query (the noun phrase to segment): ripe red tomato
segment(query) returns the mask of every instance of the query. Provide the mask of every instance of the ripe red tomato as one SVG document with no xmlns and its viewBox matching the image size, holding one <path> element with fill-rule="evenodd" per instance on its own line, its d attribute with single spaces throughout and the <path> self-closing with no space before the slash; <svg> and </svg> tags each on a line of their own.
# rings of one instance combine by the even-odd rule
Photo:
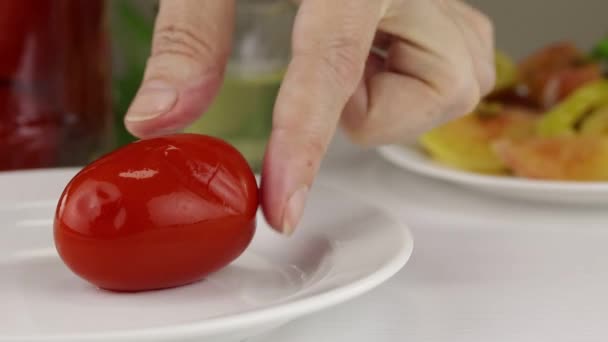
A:
<svg viewBox="0 0 608 342">
<path fill-rule="evenodd" d="M 135 142 L 107 155 L 87 166 L 70 181 L 59 200 L 54 225 L 54 235 L 56 247 L 65 264 L 78 275 L 101 288 L 119 291 L 136 291 L 166 288 L 194 282 L 225 266 L 239 256 L 249 244 L 255 231 L 255 218 L 258 205 L 258 191 L 255 178 L 246 161 L 236 149 L 221 140 L 206 136 L 190 134 L 180 134 Z"/>
</svg>

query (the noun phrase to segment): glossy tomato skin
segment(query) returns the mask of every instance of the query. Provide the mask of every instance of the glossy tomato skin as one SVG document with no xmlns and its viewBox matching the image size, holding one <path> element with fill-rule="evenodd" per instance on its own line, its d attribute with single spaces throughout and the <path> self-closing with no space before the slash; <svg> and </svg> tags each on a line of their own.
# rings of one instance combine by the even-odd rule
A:
<svg viewBox="0 0 608 342">
<path fill-rule="evenodd" d="M 255 218 L 258 205 L 258 191 L 255 178 L 246 161 L 236 149 L 221 140 L 206 136 L 190 134 L 180 134 L 135 142 L 107 155 L 87 166 L 70 181 L 59 200 L 54 225 L 55 244 L 59 254 L 67 266 L 79 276 L 104 289 L 119 291 L 140 291 L 173 287 L 197 281 L 225 266 L 239 256 L 251 241 L 255 230 Z"/>
</svg>

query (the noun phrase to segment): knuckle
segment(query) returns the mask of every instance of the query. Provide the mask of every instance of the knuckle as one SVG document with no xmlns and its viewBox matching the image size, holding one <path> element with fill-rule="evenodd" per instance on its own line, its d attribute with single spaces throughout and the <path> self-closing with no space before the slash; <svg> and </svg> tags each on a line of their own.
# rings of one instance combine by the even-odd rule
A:
<svg viewBox="0 0 608 342">
<path fill-rule="evenodd" d="M 356 86 L 362 75 L 364 67 L 364 57 L 362 57 L 364 49 L 359 41 L 353 38 L 345 36 L 333 39 L 322 48 L 300 50 L 295 52 L 298 55 L 316 60 L 319 65 L 319 71 L 325 73 L 324 76 L 341 88 L 350 90 Z"/>
<path fill-rule="evenodd" d="M 404 133 L 402 128 L 403 124 L 402 122 L 393 122 L 387 121 L 386 115 L 383 116 L 370 113 L 370 117 L 375 117 L 376 119 L 369 119 L 354 125 L 348 120 L 341 120 L 341 127 L 348 139 L 355 144 L 364 148 L 370 148 L 385 144 L 399 142 L 400 138 Z"/>
<path fill-rule="evenodd" d="M 492 21 L 486 14 L 465 2 L 461 0 L 441 0 L 448 8 L 457 9 L 456 14 L 460 13 L 468 24 L 474 30 L 485 40 L 492 41 L 494 34 L 494 26 Z"/>
<path fill-rule="evenodd" d="M 475 9 L 476 14 L 474 24 L 476 28 L 483 38 L 489 41 L 492 41 L 494 36 L 494 26 L 490 18 L 484 14 L 476 10 Z"/>
<path fill-rule="evenodd" d="M 456 68 L 452 68 L 445 78 L 442 82 L 443 86 L 443 96 L 445 107 L 449 108 L 447 113 L 449 117 L 463 115 L 473 110 L 477 105 L 481 97 L 481 89 L 472 72 L 463 72 L 462 69 Z"/>
<path fill-rule="evenodd" d="M 378 146 L 389 144 L 406 142 L 411 138 L 415 138 L 419 132 L 418 133 L 419 127 L 414 128 L 410 127 L 405 127 L 401 124 L 392 124 L 394 125 L 379 127 L 368 127 L 364 129 L 359 128 L 355 129 L 343 126 L 342 128 L 349 140 L 355 144 L 364 148 L 372 148 Z"/>
<path fill-rule="evenodd" d="M 163 26 L 156 30 L 154 36 L 153 41 L 152 56 L 167 54 L 172 54 L 182 56 L 192 60 L 200 61 L 203 60 L 212 60 L 218 53 L 212 44 L 200 37 L 195 29 L 189 26 L 172 24 Z"/>
<path fill-rule="evenodd" d="M 359 40 L 348 37 L 341 37 L 332 41 L 327 50 L 324 60 L 329 68 L 334 71 L 334 75 L 338 81 L 342 80 L 346 86 L 350 85 L 353 86 L 358 82 L 362 75 L 364 66 L 362 62 L 359 62 L 362 60 L 363 49 Z"/>
<path fill-rule="evenodd" d="M 368 134 L 365 134 L 365 132 L 360 130 L 355 130 L 345 126 L 343 126 L 343 130 L 345 133 L 348 139 L 353 143 L 359 146 L 366 148 L 372 147 L 374 145 L 373 144 Z"/>
<path fill-rule="evenodd" d="M 329 41 L 326 47 L 328 51 L 336 51 L 334 52 L 346 51 L 352 54 L 360 54 L 364 49 L 360 39 L 347 34 L 342 34 L 344 35 L 339 35 Z"/>
<path fill-rule="evenodd" d="M 453 109 L 454 107 L 453 114 L 459 116 L 464 115 L 472 111 L 478 104 L 481 98 L 480 93 L 479 87 L 473 82 L 469 82 L 468 84 L 463 84 L 461 88 L 456 90 L 452 97 Z"/>
<path fill-rule="evenodd" d="M 489 94 L 494 88 L 496 80 L 496 72 L 495 67 L 493 61 L 487 61 L 489 62 L 484 61 L 481 67 L 482 71 L 480 73 L 480 81 L 479 79 L 480 87 L 480 91 L 482 96 Z"/>
</svg>

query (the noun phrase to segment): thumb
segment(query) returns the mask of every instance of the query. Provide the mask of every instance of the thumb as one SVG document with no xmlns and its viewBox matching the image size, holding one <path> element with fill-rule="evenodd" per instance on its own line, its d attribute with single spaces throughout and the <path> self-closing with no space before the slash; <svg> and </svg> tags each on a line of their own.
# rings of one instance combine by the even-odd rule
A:
<svg viewBox="0 0 608 342">
<path fill-rule="evenodd" d="M 180 130 L 197 119 L 210 104 L 218 91 L 230 51 L 234 17 L 234 0 L 162 0 L 156 21 L 151 53 L 147 63 L 143 81 L 125 117 L 125 125 L 132 134 L 142 138 L 174 132 Z"/>
</svg>

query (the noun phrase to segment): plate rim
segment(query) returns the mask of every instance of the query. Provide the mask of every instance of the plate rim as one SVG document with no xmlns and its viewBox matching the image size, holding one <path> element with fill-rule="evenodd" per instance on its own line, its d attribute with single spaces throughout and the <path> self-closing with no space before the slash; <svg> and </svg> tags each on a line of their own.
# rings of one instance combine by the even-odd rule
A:
<svg viewBox="0 0 608 342">
<path fill-rule="evenodd" d="M 418 146 L 391 145 L 387 145 L 376 148 L 380 155 L 394 164 L 423 176 L 430 177 L 459 184 L 463 184 L 480 187 L 478 186 L 490 187 L 514 190 L 516 189 L 572 192 L 597 193 L 608 193 L 608 182 L 588 182 L 558 181 L 538 180 L 522 178 L 479 174 L 456 169 L 440 165 L 432 160 L 422 152 Z M 412 158 L 410 154 L 416 154 L 422 161 L 417 158 Z"/>
<path fill-rule="evenodd" d="M 181 337 L 202 337 L 222 334 L 280 321 L 287 321 L 331 307 L 357 297 L 373 289 L 388 280 L 403 268 L 410 258 L 414 248 L 414 239 L 408 226 L 392 212 L 380 206 L 357 197 L 349 196 L 348 192 L 336 185 L 328 184 L 327 180 L 319 180 L 315 186 L 324 188 L 330 191 L 347 196 L 353 200 L 376 210 L 394 225 L 394 230 L 399 236 L 402 242 L 393 255 L 391 259 L 387 259 L 381 267 L 358 280 L 328 290 L 319 294 L 280 303 L 264 308 L 196 322 L 185 323 L 149 328 L 126 329 L 117 331 L 86 333 L 38 335 L 18 335 L 6 337 L 0 336 L 0 342 L 53 342 L 96 341 L 117 339 L 138 341 L 143 338 L 149 338 L 153 340 L 160 340 Z M 30 170 L 0 172 L 0 180 L 5 177 L 16 176 L 21 177 L 29 175 L 33 176 L 50 172 L 54 173 L 58 177 L 69 173 L 70 177 L 81 169 L 79 168 L 50 168 Z"/>
</svg>

